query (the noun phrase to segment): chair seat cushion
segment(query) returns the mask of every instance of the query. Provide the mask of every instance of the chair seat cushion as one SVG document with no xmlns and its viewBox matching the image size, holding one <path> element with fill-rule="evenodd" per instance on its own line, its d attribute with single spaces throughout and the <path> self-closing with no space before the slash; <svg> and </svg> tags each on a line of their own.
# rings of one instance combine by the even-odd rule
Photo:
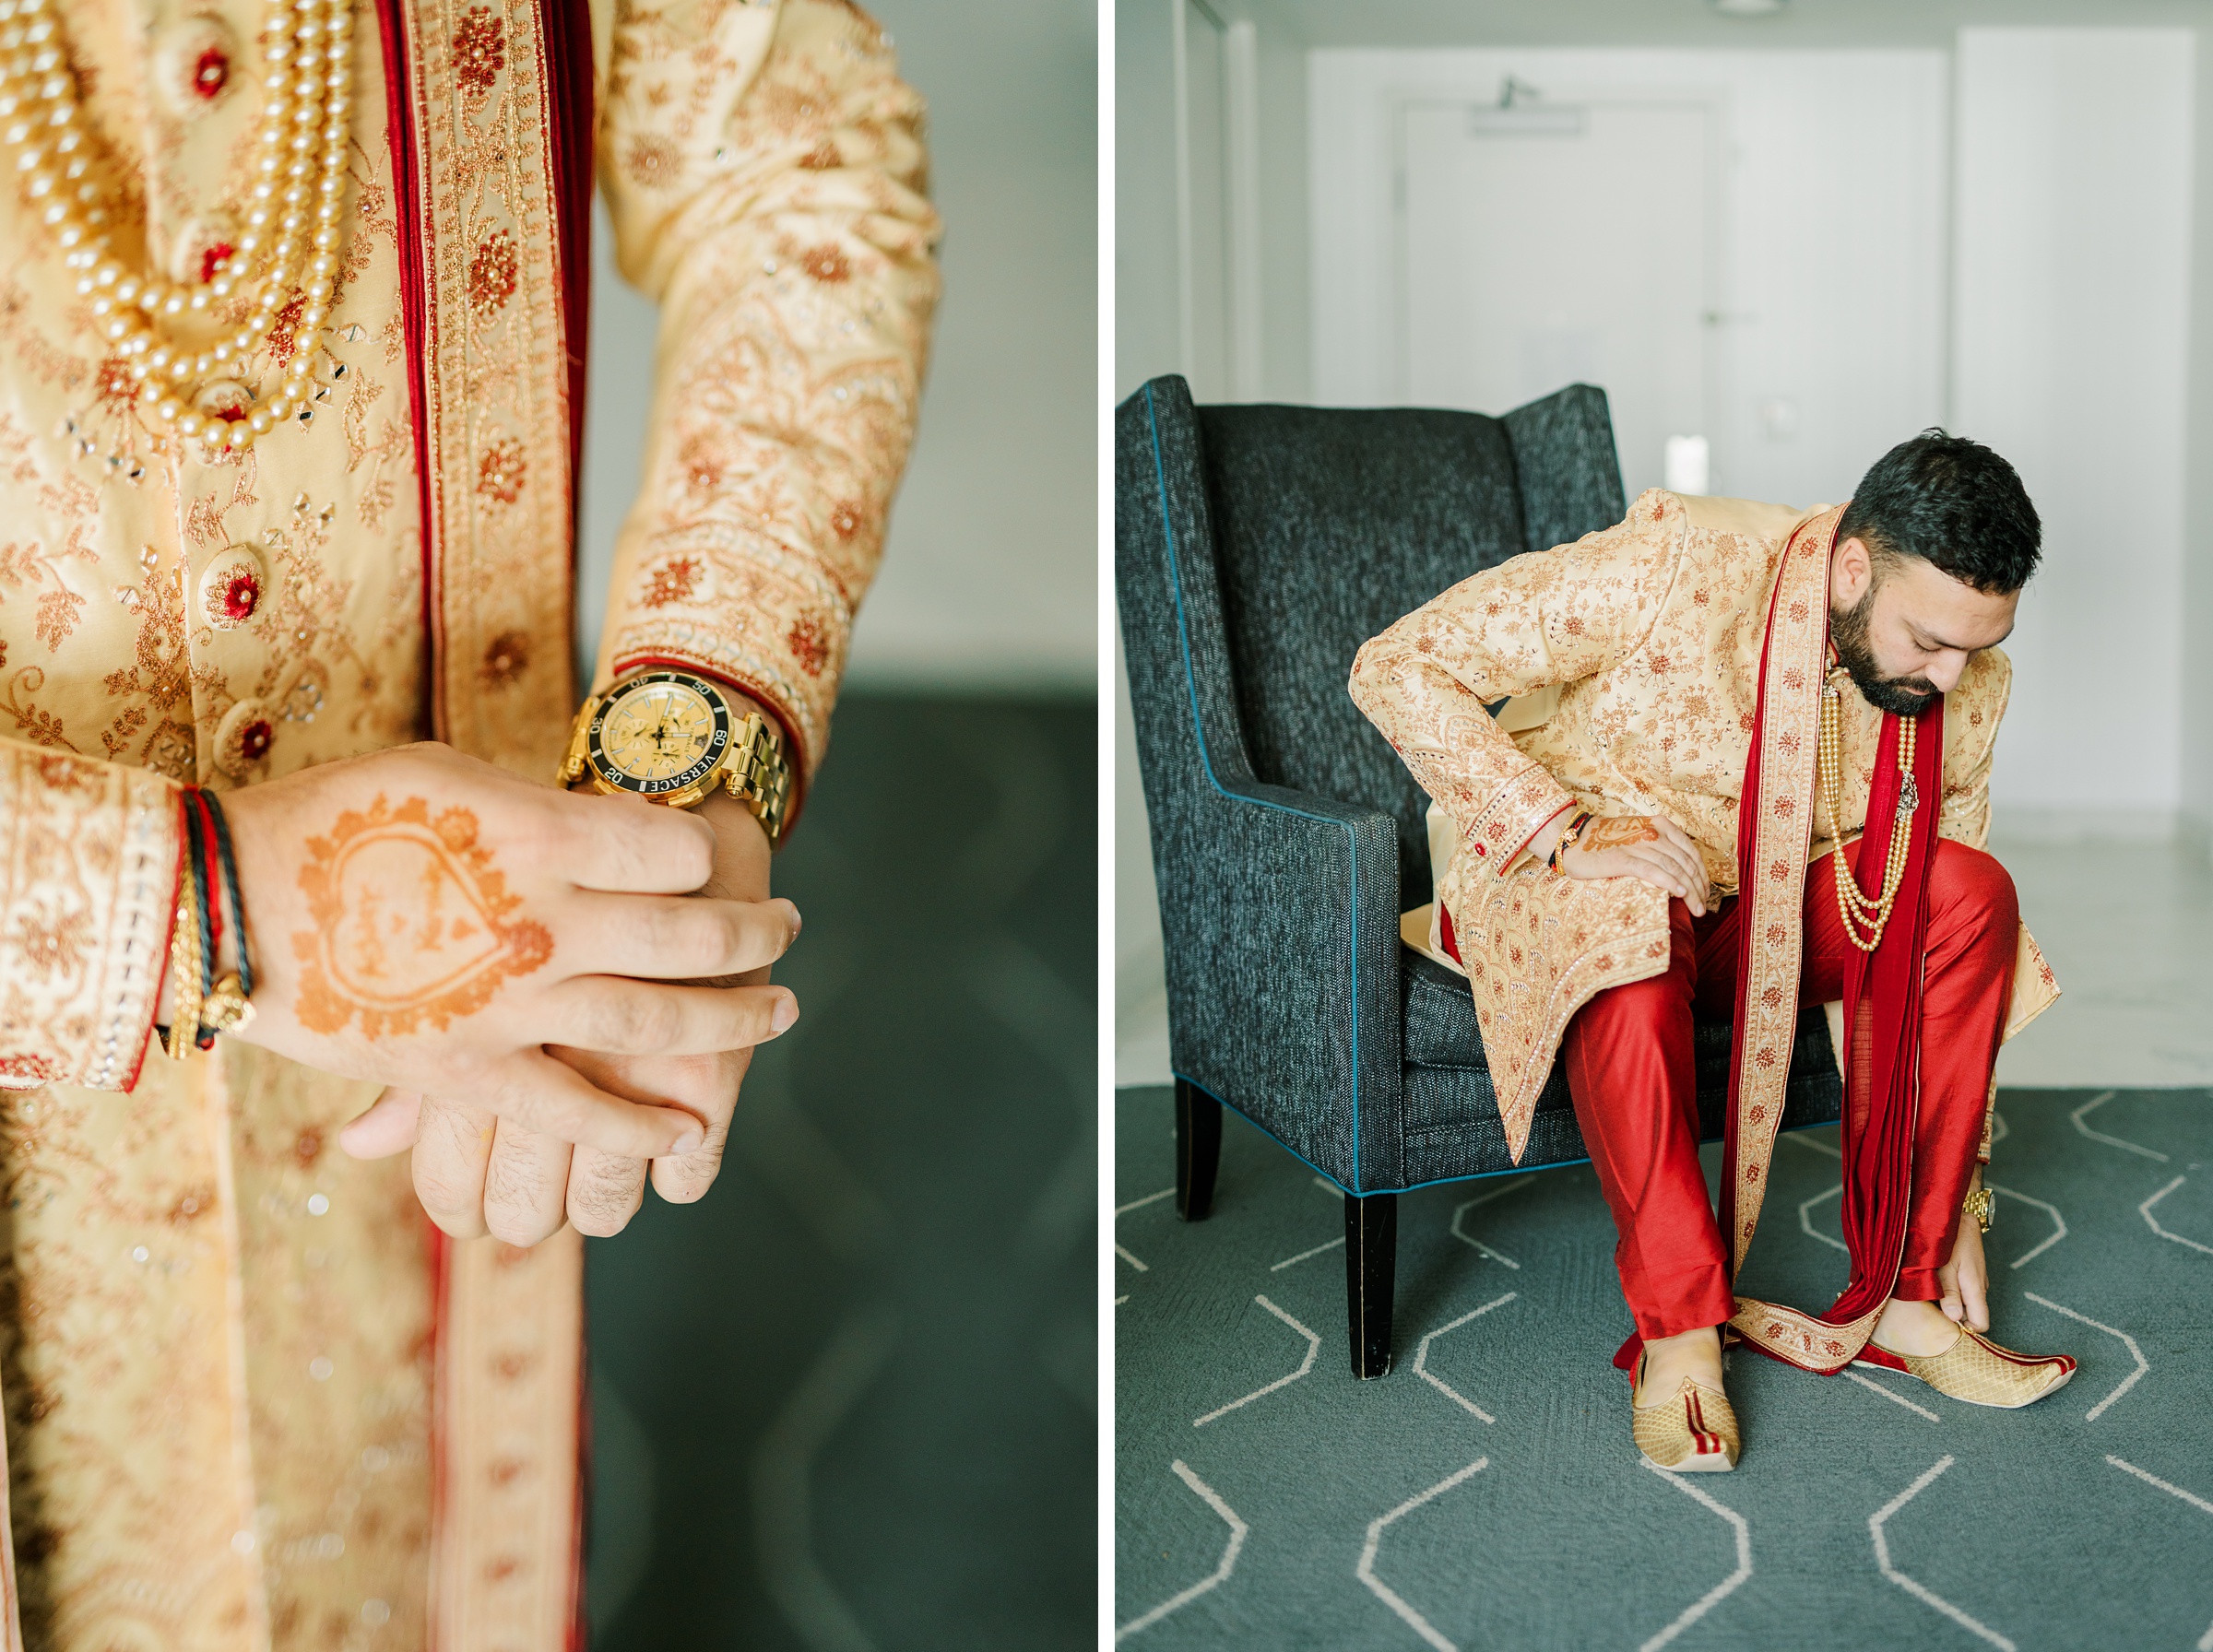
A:
<svg viewBox="0 0 2213 1652">
<path fill-rule="evenodd" d="M 1408 948 L 1400 950 L 1403 1051 L 1405 1179 L 1408 1185 L 1449 1177 L 1493 1174 L 1515 1167 L 1509 1154 L 1468 983 L 1457 974 Z M 1840 1116 L 1842 1096 L 1824 1013 L 1811 1005 L 1801 1015 L 1786 1092 L 1783 1129 L 1833 1122 Z M 1587 1159 L 1561 1066 L 1556 1061 L 1537 1103 L 1521 1169 Z M 1728 1093 L 1731 1028 L 1728 1022 L 1701 1021 L 1693 1023 L 1702 1139 L 1720 1139 Z"/>
</svg>

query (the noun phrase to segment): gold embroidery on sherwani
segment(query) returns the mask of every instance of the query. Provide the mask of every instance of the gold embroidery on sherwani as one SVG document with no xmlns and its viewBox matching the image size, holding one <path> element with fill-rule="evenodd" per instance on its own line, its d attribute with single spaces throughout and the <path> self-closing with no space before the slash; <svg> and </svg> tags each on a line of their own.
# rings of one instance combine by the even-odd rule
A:
<svg viewBox="0 0 2213 1652">
<path fill-rule="evenodd" d="M 669 8 L 621 13 L 601 138 L 601 172 L 625 275 L 663 305 L 655 419 L 645 458 L 646 485 L 621 536 L 597 681 L 603 688 L 619 665 L 643 658 L 674 659 L 734 681 L 776 710 L 796 742 L 802 778 L 821 761 L 853 613 L 879 561 L 892 491 L 905 461 L 938 283 L 929 252 L 941 227 L 926 198 L 921 99 L 896 78 L 882 33 L 854 7 L 788 0 L 781 8 L 722 6 L 711 26 Z M 734 85 L 691 72 L 692 54 L 741 62 L 757 53 L 773 20 L 776 48 L 740 101 Z"/>
<path fill-rule="evenodd" d="M 569 336 L 559 279 L 552 153 L 553 106 L 540 13 L 532 5 L 467 6 L 462 0 L 421 0 L 405 8 L 415 70 L 419 209 L 427 270 L 420 440 L 428 456 L 435 590 L 429 594 L 440 662 L 433 690 L 438 730 L 460 749 L 533 777 L 551 773 L 574 701 L 568 641 L 574 605 L 566 559 L 553 564 L 544 549 L 569 543 L 572 517 L 568 350 L 585 346 Z"/>
</svg>

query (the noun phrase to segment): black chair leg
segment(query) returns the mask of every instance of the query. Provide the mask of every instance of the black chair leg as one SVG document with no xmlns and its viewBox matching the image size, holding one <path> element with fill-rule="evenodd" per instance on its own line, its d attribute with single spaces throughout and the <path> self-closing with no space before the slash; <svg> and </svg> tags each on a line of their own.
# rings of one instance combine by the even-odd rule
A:
<svg viewBox="0 0 2213 1652">
<path fill-rule="evenodd" d="M 1176 1204 L 1180 1218 L 1191 1221 L 1203 1220 L 1210 1214 L 1218 1166 L 1222 1127 L 1221 1105 L 1213 1096 L 1179 1077 L 1175 1083 L 1176 1126 Z"/>
<path fill-rule="evenodd" d="M 1395 1267 L 1396 1195 L 1381 1194 L 1363 1198 L 1347 1193 L 1345 1198 L 1347 1298 L 1353 1368 L 1358 1379 L 1381 1377 L 1391 1364 L 1392 1299 Z"/>
</svg>

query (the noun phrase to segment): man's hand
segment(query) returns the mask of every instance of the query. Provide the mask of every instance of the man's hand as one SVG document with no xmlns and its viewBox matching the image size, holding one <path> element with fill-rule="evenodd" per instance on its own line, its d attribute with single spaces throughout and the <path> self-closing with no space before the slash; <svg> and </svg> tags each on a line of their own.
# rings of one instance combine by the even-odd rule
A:
<svg viewBox="0 0 2213 1652">
<path fill-rule="evenodd" d="M 739 1088 L 751 1057 L 752 1040 L 716 1052 L 615 1054 L 550 1044 L 547 1051 L 601 1090 L 656 1106 L 680 1108 L 704 1128 L 704 1144 L 683 1156 L 629 1154 L 570 1143 L 554 1133 L 523 1127 L 451 1094 L 426 1102 L 419 1095 L 391 1092 L 341 1133 L 341 1145 L 357 1157 L 377 1157 L 413 1145 L 413 1175 L 419 1197 L 438 1225 L 458 1238 L 491 1233 L 511 1245 L 533 1245 L 559 1230 L 564 1219 L 586 1234 L 602 1237 L 620 1232 L 640 1207 L 649 1167 L 656 1190 L 671 1202 L 692 1202 L 704 1195 L 717 1174 Z M 774 914 L 796 938 L 800 918 L 790 902 L 769 900 L 770 851 L 765 832 L 749 809 L 719 791 L 691 813 L 715 831 L 713 870 L 698 895 Z M 769 972 L 764 966 L 705 984 L 762 991 Z M 796 1020 L 797 1003 L 787 992 L 775 1032 Z"/>
<path fill-rule="evenodd" d="M 1700 851 L 1684 831 L 1663 816 L 1595 817 L 1586 824 L 1577 842 L 1561 855 L 1558 867 L 1565 875 L 1579 880 L 1633 876 L 1686 902 L 1693 915 L 1703 915 L 1714 902 Z M 1529 853 L 1540 859 L 1547 857 L 1571 818 L 1565 811 L 1539 832 L 1529 845 Z"/>
<path fill-rule="evenodd" d="M 1947 1317 L 1981 1332 L 1990 1329 L 1987 1292 L 1988 1273 L 1979 1221 L 1962 1210 L 1951 1259 L 1938 1268 L 1937 1280 L 1943 1295 L 1939 1305 Z M 1970 1191 L 1982 1186 L 1979 1169 L 1970 1180 Z"/>
<path fill-rule="evenodd" d="M 676 982 L 762 968 L 786 949 L 794 925 L 787 909 L 692 896 L 715 868 L 716 833 L 704 820 L 636 800 L 578 797 L 520 779 L 436 744 L 420 744 L 317 767 L 226 797 L 258 974 L 254 1020 L 234 1035 L 310 1066 L 416 1093 L 464 1096 L 501 1122 L 642 1160 L 691 1152 L 706 1142 L 707 1122 L 695 1112 L 606 1090 L 545 1050 L 556 1039 L 605 1054 L 706 1055 L 771 1038 L 797 1014 L 790 993 L 764 986 L 704 987 Z"/>
</svg>

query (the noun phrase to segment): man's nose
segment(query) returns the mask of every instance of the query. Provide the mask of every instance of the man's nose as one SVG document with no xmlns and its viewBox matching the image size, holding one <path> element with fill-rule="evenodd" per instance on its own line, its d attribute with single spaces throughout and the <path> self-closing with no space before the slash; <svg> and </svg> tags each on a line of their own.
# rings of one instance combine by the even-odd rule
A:
<svg viewBox="0 0 2213 1652">
<path fill-rule="evenodd" d="M 1948 693 L 1954 689 L 1963 674 L 1968 656 L 1963 651 L 1947 651 L 1935 658 L 1924 674 L 1927 679 L 1939 692 Z"/>
</svg>

